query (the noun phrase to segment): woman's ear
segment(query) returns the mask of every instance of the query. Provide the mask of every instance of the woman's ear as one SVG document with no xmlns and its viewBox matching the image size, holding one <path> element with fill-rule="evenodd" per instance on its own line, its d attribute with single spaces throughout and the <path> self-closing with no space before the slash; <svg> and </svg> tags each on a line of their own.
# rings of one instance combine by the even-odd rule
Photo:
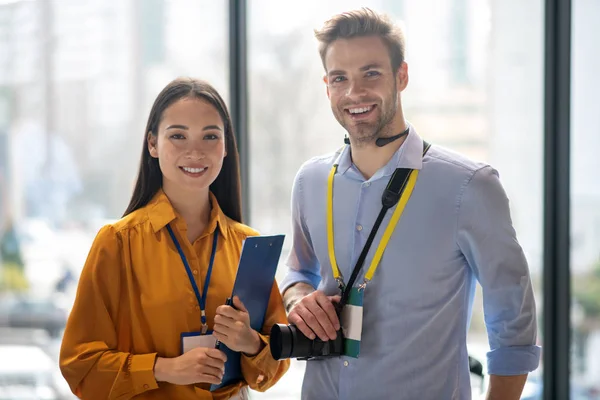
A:
<svg viewBox="0 0 600 400">
<path fill-rule="evenodd" d="M 149 152 L 152 157 L 157 158 L 158 158 L 157 141 L 157 135 L 155 135 L 151 132 L 148 132 L 147 137 L 147 143 Z"/>
</svg>

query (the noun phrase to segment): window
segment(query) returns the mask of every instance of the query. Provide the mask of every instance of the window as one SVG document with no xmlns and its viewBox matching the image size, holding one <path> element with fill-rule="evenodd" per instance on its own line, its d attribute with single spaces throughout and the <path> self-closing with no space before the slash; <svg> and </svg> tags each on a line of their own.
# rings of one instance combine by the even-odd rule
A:
<svg viewBox="0 0 600 400">
<path fill-rule="evenodd" d="M 598 133 L 600 103 L 597 94 L 600 89 L 600 79 L 597 74 L 600 62 L 597 46 L 593 39 L 600 31 L 596 22 L 600 16 L 600 3 L 592 0 L 577 0 L 572 2 L 571 79 L 571 282 L 572 286 L 571 329 L 572 350 L 571 355 L 571 388 L 572 398 L 600 398 L 600 219 L 600 181 L 598 174 L 600 163 L 597 154 L 600 147 L 600 137 Z"/>
</svg>

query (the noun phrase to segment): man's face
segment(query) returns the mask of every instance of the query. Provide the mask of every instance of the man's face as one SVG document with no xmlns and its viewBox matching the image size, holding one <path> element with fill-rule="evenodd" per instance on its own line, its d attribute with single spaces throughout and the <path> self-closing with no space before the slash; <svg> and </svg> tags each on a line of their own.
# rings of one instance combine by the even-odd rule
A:
<svg viewBox="0 0 600 400">
<path fill-rule="evenodd" d="M 404 62 L 396 74 L 392 69 L 389 53 L 382 39 L 376 36 L 369 36 L 349 39 L 339 39 L 330 44 L 325 57 L 325 64 L 327 72 L 325 79 L 328 94 L 334 115 L 338 121 L 348 132 L 351 137 L 358 142 L 369 143 L 380 137 L 395 134 L 394 130 L 401 129 L 396 120 L 402 116 L 398 113 L 399 93 L 405 88 L 408 80 L 406 64 Z"/>
</svg>

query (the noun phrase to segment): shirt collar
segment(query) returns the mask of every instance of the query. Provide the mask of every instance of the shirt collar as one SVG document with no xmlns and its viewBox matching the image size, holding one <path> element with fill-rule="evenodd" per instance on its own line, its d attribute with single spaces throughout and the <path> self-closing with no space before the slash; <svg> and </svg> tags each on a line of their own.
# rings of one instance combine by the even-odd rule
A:
<svg viewBox="0 0 600 400">
<path fill-rule="evenodd" d="M 161 188 L 146 207 L 150 222 L 155 233 L 162 229 L 168 224 L 174 222 L 178 229 L 182 231 L 187 230 L 186 224 L 181 216 L 176 212 L 168 198 Z M 213 234 L 218 225 L 219 231 L 225 240 L 228 236 L 228 218 L 222 211 L 214 194 L 209 191 L 209 195 L 211 204 L 211 211 L 208 224 L 202 236 Z"/>
<path fill-rule="evenodd" d="M 372 179 L 377 179 L 383 176 L 390 176 L 397 168 L 422 169 L 423 140 L 417 133 L 413 126 L 408 123 L 409 131 L 404 142 L 394 154 L 388 163 L 375 174 Z M 343 174 L 347 172 L 353 165 L 351 157 L 350 145 L 345 145 L 340 152 L 336 162 L 338 165 L 338 173 Z"/>
</svg>

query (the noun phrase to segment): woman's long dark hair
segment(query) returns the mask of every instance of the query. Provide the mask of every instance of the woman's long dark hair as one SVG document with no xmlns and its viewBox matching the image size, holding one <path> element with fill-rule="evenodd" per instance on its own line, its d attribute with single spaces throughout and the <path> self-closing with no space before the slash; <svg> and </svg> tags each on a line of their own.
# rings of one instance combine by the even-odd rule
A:
<svg viewBox="0 0 600 400">
<path fill-rule="evenodd" d="M 151 109 L 144 135 L 140 165 L 136 184 L 129 204 L 123 216 L 127 215 L 140 208 L 145 207 L 162 186 L 162 175 L 157 158 L 151 157 L 148 147 L 147 140 L 147 134 L 157 135 L 160 122 L 164 112 L 170 105 L 183 98 L 195 98 L 207 101 L 215 107 L 221 116 L 224 126 L 227 156 L 224 158 L 222 168 L 216 179 L 210 186 L 210 190 L 215 196 L 224 214 L 235 221 L 242 222 L 241 189 L 238 150 L 229 113 L 223 100 L 213 86 L 204 81 L 191 78 L 178 78 L 171 82 L 160 92 Z"/>
</svg>

